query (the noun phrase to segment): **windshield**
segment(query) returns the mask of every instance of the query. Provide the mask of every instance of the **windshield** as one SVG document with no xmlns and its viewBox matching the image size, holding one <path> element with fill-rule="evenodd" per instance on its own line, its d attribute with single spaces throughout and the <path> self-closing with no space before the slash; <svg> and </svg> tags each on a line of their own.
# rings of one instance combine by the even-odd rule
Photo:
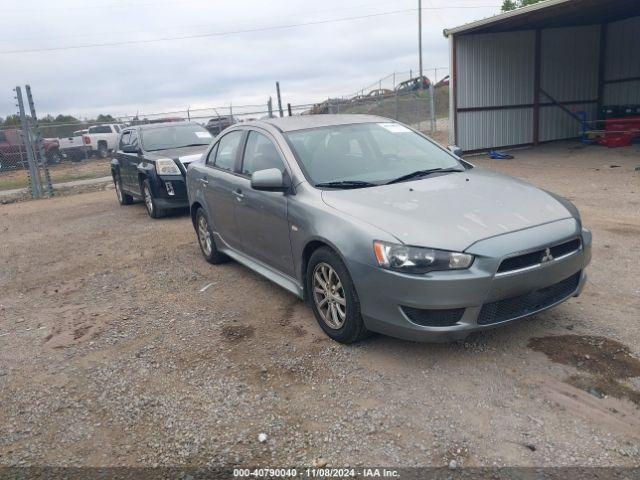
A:
<svg viewBox="0 0 640 480">
<path fill-rule="evenodd" d="M 329 126 L 286 133 L 305 171 L 315 185 L 339 182 L 355 182 L 354 186 L 368 186 L 384 184 L 415 173 L 436 169 L 465 169 L 455 157 L 422 136 L 397 123 L 387 122 Z"/>
<path fill-rule="evenodd" d="M 207 145 L 212 141 L 213 137 L 206 129 L 199 125 L 195 124 L 177 124 L 141 130 L 142 144 L 144 150 L 149 151 L 161 150 L 201 145 Z"/>
</svg>

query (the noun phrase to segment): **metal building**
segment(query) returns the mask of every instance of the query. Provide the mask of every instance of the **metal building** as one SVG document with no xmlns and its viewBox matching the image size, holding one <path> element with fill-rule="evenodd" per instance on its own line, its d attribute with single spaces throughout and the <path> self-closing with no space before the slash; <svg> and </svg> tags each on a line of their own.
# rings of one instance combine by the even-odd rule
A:
<svg viewBox="0 0 640 480">
<path fill-rule="evenodd" d="M 578 137 L 581 125 L 565 110 L 585 112 L 589 120 L 596 120 L 600 107 L 609 105 L 640 104 L 640 0 L 547 0 L 533 5 L 444 31 L 450 42 L 451 93 L 450 98 L 450 142 L 469 152 L 509 146 L 535 145 L 541 142 Z"/>
</svg>

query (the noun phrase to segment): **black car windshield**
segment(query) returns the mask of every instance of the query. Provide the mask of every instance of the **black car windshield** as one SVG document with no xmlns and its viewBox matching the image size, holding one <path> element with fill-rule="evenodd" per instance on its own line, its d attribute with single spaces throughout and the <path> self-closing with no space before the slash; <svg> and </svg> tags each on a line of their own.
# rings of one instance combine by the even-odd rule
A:
<svg viewBox="0 0 640 480">
<path fill-rule="evenodd" d="M 142 144 L 145 151 L 153 151 L 201 145 L 208 145 L 213 139 L 212 135 L 203 127 L 196 124 L 189 123 L 185 124 L 177 124 L 151 128 L 141 130 Z"/>
<path fill-rule="evenodd" d="M 427 175 L 437 170 L 464 170 L 465 168 L 454 156 L 425 138 L 400 124 L 393 122 L 380 122 L 329 126 L 289 132 L 286 134 L 311 182 L 318 186 L 340 188 L 340 181 L 345 187 L 374 186 L 391 182 L 406 177 L 419 178 L 421 173 Z"/>
</svg>

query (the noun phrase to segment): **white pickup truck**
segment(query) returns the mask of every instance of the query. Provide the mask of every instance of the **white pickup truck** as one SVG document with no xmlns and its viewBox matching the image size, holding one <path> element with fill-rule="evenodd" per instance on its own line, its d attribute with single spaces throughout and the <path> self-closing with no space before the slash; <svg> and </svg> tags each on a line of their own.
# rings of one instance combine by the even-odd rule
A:
<svg viewBox="0 0 640 480">
<path fill-rule="evenodd" d="M 88 132 L 83 136 L 85 145 L 88 146 L 92 154 L 96 154 L 100 158 L 106 158 L 110 152 L 115 151 L 117 146 L 118 138 L 120 132 L 123 127 L 121 124 L 103 124 L 89 127 Z"/>
<path fill-rule="evenodd" d="M 58 137 L 59 146 L 59 150 L 66 159 L 77 162 L 88 158 L 91 154 L 89 145 L 85 145 L 84 138 L 85 131 L 75 131 L 72 136 L 66 137 Z"/>
</svg>

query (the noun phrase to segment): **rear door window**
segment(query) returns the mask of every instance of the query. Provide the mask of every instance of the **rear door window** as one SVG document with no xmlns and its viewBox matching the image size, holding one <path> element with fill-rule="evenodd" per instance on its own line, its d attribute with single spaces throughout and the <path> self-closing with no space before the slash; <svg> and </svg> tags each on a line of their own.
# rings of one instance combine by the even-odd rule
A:
<svg viewBox="0 0 640 480">
<path fill-rule="evenodd" d="M 233 171 L 243 136 L 243 131 L 234 131 L 227 134 L 219 141 L 214 165 L 218 168 L 229 171 Z"/>
</svg>

